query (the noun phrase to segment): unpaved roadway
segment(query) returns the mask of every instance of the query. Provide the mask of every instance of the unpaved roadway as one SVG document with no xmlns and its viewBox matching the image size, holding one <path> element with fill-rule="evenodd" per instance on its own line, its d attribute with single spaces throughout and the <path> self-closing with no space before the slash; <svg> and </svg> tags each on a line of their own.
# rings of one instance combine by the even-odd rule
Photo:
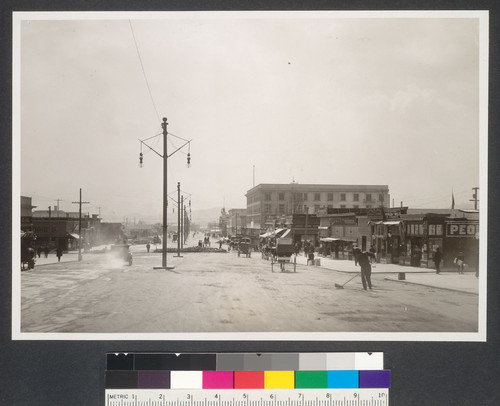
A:
<svg viewBox="0 0 500 406">
<path fill-rule="evenodd" d="M 352 275 L 312 266 L 297 266 L 297 273 L 290 264 L 284 273 L 277 266 L 272 274 L 270 262 L 262 260 L 259 253 L 253 253 L 252 258 L 238 257 L 236 253 L 190 253 L 178 259 L 169 254 L 168 263 L 175 266 L 175 270 L 152 269 L 161 264 L 161 254 L 134 252 L 134 265 L 129 266 L 120 261 L 111 261 L 106 254 L 85 254 L 82 262 L 72 262 L 40 266 L 21 274 L 21 332 L 135 333 L 190 332 L 477 332 L 478 300 L 477 295 L 388 281 L 381 275 L 373 275 L 374 291 L 362 291 L 359 277 L 347 284 L 344 289 L 335 289 L 334 283 L 344 284 Z"/>
</svg>

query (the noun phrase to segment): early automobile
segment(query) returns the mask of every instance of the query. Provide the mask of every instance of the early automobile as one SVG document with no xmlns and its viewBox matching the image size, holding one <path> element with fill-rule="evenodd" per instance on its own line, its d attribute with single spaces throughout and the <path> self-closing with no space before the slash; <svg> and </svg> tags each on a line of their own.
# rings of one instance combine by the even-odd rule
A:
<svg viewBox="0 0 500 406">
<path fill-rule="evenodd" d="M 121 259 L 131 265 L 133 260 L 128 244 L 115 244 L 110 246 L 110 254 L 117 258 Z"/>
</svg>

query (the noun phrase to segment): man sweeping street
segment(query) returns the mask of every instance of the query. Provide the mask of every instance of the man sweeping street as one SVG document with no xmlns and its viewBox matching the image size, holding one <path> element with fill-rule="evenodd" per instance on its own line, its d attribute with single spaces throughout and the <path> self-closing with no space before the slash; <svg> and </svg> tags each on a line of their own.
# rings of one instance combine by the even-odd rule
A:
<svg viewBox="0 0 500 406">
<path fill-rule="evenodd" d="M 371 276 L 371 262 L 370 258 L 375 259 L 375 255 L 371 252 L 363 251 L 358 256 L 358 263 L 361 268 L 361 278 L 363 286 L 363 290 L 367 290 L 367 286 L 372 291 Z"/>
</svg>

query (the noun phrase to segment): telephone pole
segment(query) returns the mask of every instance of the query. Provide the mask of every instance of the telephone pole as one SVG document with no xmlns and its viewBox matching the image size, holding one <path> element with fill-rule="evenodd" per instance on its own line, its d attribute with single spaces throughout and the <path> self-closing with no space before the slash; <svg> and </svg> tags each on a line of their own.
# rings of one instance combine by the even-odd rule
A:
<svg viewBox="0 0 500 406">
<path fill-rule="evenodd" d="M 181 196 L 181 220 L 180 225 L 181 223 L 181 232 L 179 236 L 181 239 L 181 247 L 183 250 L 184 246 L 184 205 L 184 196 Z"/>
<path fill-rule="evenodd" d="M 91 202 L 83 202 L 82 199 L 82 190 L 80 187 L 79 194 L 79 201 L 77 202 L 71 202 L 74 204 L 79 204 L 79 238 L 78 247 L 79 245 L 78 261 L 82 260 L 81 248 L 82 236 L 81 238 L 82 226 L 82 204 L 88 204 Z"/>
<path fill-rule="evenodd" d="M 180 253 L 180 249 L 181 229 L 181 210 L 180 187 L 180 182 L 178 182 L 177 185 L 177 196 L 178 194 L 177 201 L 177 215 L 178 219 L 177 226 L 177 253 L 176 257 L 181 257 Z"/>
<path fill-rule="evenodd" d="M 480 187 L 474 187 L 472 188 L 473 192 L 473 199 L 468 200 L 474 202 L 474 209 L 477 210 L 477 205 L 479 201 L 478 197 L 477 192 L 479 188 Z"/>
<path fill-rule="evenodd" d="M 56 203 L 57 201 L 57 207 L 56 205 L 57 211 L 57 217 L 59 217 L 59 202 L 63 200 L 61 199 L 55 199 Z"/>
</svg>

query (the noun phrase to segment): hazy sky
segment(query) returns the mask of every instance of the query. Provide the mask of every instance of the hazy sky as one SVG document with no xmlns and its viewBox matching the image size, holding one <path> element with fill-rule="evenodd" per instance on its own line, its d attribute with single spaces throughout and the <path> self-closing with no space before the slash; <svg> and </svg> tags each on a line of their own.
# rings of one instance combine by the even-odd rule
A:
<svg viewBox="0 0 500 406">
<path fill-rule="evenodd" d="M 479 186 L 479 20 L 475 18 L 352 18 L 326 13 L 175 13 L 159 14 L 153 19 L 142 19 L 140 14 L 98 15 L 98 19 L 69 19 L 25 20 L 21 22 L 20 51 L 21 195 L 33 196 L 33 202 L 42 210 L 59 198 L 62 210 L 77 210 L 78 190 L 82 187 L 86 211 L 100 212 L 105 220 L 136 214 L 161 216 L 163 159 L 144 148 L 144 168 L 139 168 L 140 140 L 161 133 L 161 117 L 168 117 L 168 132 L 191 140 L 191 168 L 186 167 L 186 154 L 179 152 L 168 159 L 169 192 L 174 192 L 179 181 L 185 195 L 191 194 L 193 210 L 217 207 L 246 208 L 245 192 L 253 186 L 253 168 L 255 164 L 255 183 L 290 183 L 387 184 L 394 202 L 416 207 L 450 208 L 452 187 L 458 208 L 471 208 L 472 187 Z M 154 102 L 150 98 L 134 39 L 134 34 Z M 168 145 L 169 153 L 183 143 L 174 137 Z M 160 136 L 149 143 L 162 153 Z"/>
</svg>

